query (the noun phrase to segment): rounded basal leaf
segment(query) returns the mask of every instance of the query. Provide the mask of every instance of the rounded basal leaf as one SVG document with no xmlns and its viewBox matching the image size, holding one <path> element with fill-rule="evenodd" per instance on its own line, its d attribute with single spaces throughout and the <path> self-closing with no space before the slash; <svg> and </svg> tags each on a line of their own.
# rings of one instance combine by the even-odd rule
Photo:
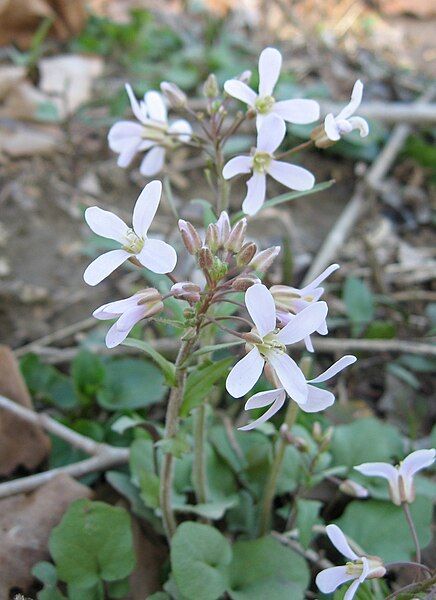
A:
<svg viewBox="0 0 436 600">
<path fill-rule="evenodd" d="M 232 555 L 230 544 L 219 531 L 210 526 L 192 522 L 186 522 L 179 526 L 172 540 L 171 555 L 171 563 L 173 575 L 178 588 L 184 597 L 197 600 L 216 600 L 221 597 L 227 588 L 228 582 L 227 571 Z"/>
<path fill-rule="evenodd" d="M 138 359 L 125 358 L 118 360 L 113 360 L 106 365 L 106 376 L 102 387 L 97 394 L 98 403 L 104 408 L 110 410 L 136 409 L 146 407 L 162 400 L 166 392 L 163 377 L 160 370 L 153 363 Z"/>
<path fill-rule="evenodd" d="M 384 562 L 409 561 L 414 550 L 414 544 L 402 508 L 387 502 L 374 500 L 363 502 L 355 501 L 349 504 L 341 518 L 336 521 L 337 525 L 349 536 L 353 539 L 369 554 L 380 556 Z M 421 548 L 425 548 L 431 540 L 432 504 L 431 500 L 421 497 L 409 506 L 411 511 L 420 542 Z"/>
<path fill-rule="evenodd" d="M 59 579 L 78 588 L 89 588 L 98 584 L 101 580 L 114 581 L 124 578 L 130 574 L 134 567 L 135 561 L 132 542 L 132 536 L 129 515 L 124 509 L 108 505 L 102 502 L 93 502 L 85 498 L 72 503 L 59 525 L 53 529 L 50 539 L 49 546 L 51 554 L 56 564 Z"/>
<path fill-rule="evenodd" d="M 336 427 L 330 448 L 334 465 L 345 465 L 351 469 L 356 465 L 366 462 L 394 462 L 399 457 L 404 455 L 402 440 L 400 434 L 396 428 L 375 418 L 359 419 L 353 423 Z"/>
<path fill-rule="evenodd" d="M 230 584 L 228 592 L 232 600 L 303 600 L 305 591 L 309 583 L 309 571 L 304 559 L 288 548 L 283 546 L 276 540 L 270 537 L 265 537 L 257 540 L 236 542 L 233 547 L 233 558 L 229 572 Z"/>
</svg>

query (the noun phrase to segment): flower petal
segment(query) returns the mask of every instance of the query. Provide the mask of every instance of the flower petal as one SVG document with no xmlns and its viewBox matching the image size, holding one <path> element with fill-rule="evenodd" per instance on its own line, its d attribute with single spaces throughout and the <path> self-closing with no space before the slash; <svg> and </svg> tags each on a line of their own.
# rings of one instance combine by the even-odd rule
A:
<svg viewBox="0 0 436 600">
<path fill-rule="evenodd" d="M 120 317 L 117 322 L 117 328 L 121 331 L 125 331 L 130 332 L 134 325 L 142 319 L 147 309 L 146 305 L 138 305 L 123 313 Z"/>
<path fill-rule="evenodd" d="M 86 269 L 83 276 L 84 280 L 88 285 L 95 286 L 108 276 L 130 256 L 130 254 L 124 250 L 120 249 L 116 249 L 105 253 L 94 260 Z"/>
<path fill-rule="evenodd" d="M 160 202 L 162 190 L 162 183 L 158 180 L 154 180 L 147 184 L 139 195 L 134 207 L 132 221 L 134 231 L 141 238 L 146 235 L 155 215 Z"/>
<path fill-rule="evenodd" d="M 256 214 L 262 206 L 265 200 L 266 188 L 266 177 L 264 173 L 253 173 L 252 177 L 247 182 L 247 193 L 242 205 L 242 209 L 245 214 L 252 215 Z"/>
<path fill-rule="evenodd" d="M 140 168 L 140 173 L 147 177 L 151 177 L 155 175 L 161 171 L 164 165 L 165 157 L 165 148 L 161 146 L 153 146 L 147 153 L 144 157 L 141 163 Z"/>
<path fill-rule="evenodd" d="M 163 97 L 159 92 L 155 91 L 148 91 L 144 96 L 144 100 L 147 107 L 148 115 L 150 119 L 165 123 L 167 122 L 167 110 L 164 102 Z"/>
<path fill-rule="evenodd" d="M 110 129 L 108 135 L 108 143 L 111 150 L 118 153 L 122 152 L 126 147 L 130 147 L 133 143 L 137 145 L 142 141 L 142 136 L 143 126 L 132 121 L 121 121 L 114 124 Z"/>
<path fill-rule="evenodd" d="M 264 360 L 257 349 L 258 348 L 253 348 L 250 352 L 235 364 L 228 376 L 226 382 L 226 388 L 229 394 L 235 398 L 238 398 L 243 396 L 251 390 L 261 375 L 264 365 Z"/>
<path fill-rule="evenodd" d="M 85 214 L 85 220 L 93 232 L 103 237 L 115 240 L 124 245 L 126 241 L 126 235 L 128 231 L 128 227 L 123 220 L 113 213 L 94 206 L 86 209 Z"/>
<path fill-rule="evenodd" d="M 369 133 L 369 126 L 367 121 L 361 117 L 357 116 L 353 117 L 350 117 L 347 122 L 350 123 L 353 130 L 358 129 L 360 134 L 360 137 L 366 137 Z"/>
<path fill-rule="evenodd" d="M 300 291 L 301 295 L 305 295 L 309 292 L 311 292 L 318 287 L 320 283 L 324 281 L 329 275 L 341 267 L 337 264 L 333 264 L 328 267 L 317 277 L 303 288 Z"/>
<path fill-rule="evenodd" d="M 100 320 L 106 320 L 115 318 L 120 316 L 124 312 L 136 306 L 138 301 L 138 294 L 134 294 L 134 295 L 128 298 L 112 302 L 101 306 L 94 311 L 93 314 L 94 317 Z"/>
<path fill-rule="evenodd" d="M 130 330 L 119 330 L 117 327 L 117 323 L 114 323 L 108 331 L 106 335 L 105 341 L 108 348 L 112 348 L 122 343 L 127 336 Z"/>
<path fill-rule="evenodd" d="M 314 413 L 322 411 L 329 407 L 333 405 L 335 401 L 335 397 L 333 393 L 329 391 L 310 385 L 308 385 L 308 393 L 307 400 L 305 404 L 301 405 L 301 409 L 307 413 Z"/>
<path fill-rule="evenodd" d="M 405 478 L 412 477 L 419 471 L 433 464 L 435 460 L 435 449 L 421 449 L 413 452 L 404 459 L 401 464 L 399 470 L 399 474 Z"/>
<path fill-rule="evenodd" d="M 235 98 L 249 105 L 249 106 L 253 106 L 257 98 L 257 94 L 247 85 L 241 81 L 236 79 L 232 79 L 225 82 L 224 87 L 226 93 Z"/>
<path fill-rule="evenodd" d="M 181 142 L 187 142 L 190 140 L 192 133 L 192 128 L 189 122 L 184 119 L 178 119 L 171 124 L 168 129 L 168 133 L 173 134 L 177 134 L 177 140 Z"/>
<path fill-rule="evenodd" d="M 132 141 L 125 144 L 124 148 L 120 152 L 117 161 L 117 165 L 121 168 L 127 168 L 131 163 L 137 153 L 138 153 L 141 143 L 136 141 Z"/>
<path fill-rule="evenodd" d="M 273 331 L 276 326 L 276 314 L 274 298 L 265 285 L 261 284 L 255 284 L 248 288 L 245 294 L 245 303 L 248 311 L 254 323 L 259 334 L 262 338 L 267 334 Z"/>
<path fill-rule="evenodd" d="M 281 388 L 265 391 L 257 393 L 249 398 L 245 404 L 244 409 L 249 410 L 260 408 L 273 404 L 277 399 L 279 397 L 283 395 L 285 396 L 285 390 Z"/>
<path fill-rule="evenodd" d="M 308 386 L 301 370 L 292 358 L 280 350 L 270 350 L 267 355 L 266 358 L 273 368 L 281 384 L 291 398 L 299 404 L 306 404 L 308 393 Z"/>
<path fill-rule="evenodd" d="M 361 582 L 360 579 L 356 579 L 350 586 L 346 592 L 344 596 L 343 600 L 352 600 Z"/>
<path fill-rule="evenodd" d="M 318 383 L 326 381 L 332 378 L 338 373 L 350 365 L 356 362 L 357 358 L 352 355 L 345 355 L 338 360 L 325 371 L 313 379 L 309 380 L 312 383 Z"/>
<path fill-rule="evenodd" d="M 277 334 L 277 339 L 286 345 L 295 343 L 303 339 L 314 332 L 325 319 L 328 311 L 327 303 L 323 302 L 317 302 L 311 304 L 291 318 L 290 322 Z"/>
<path fill-rule="evenodd" d="M 352 116 L 360 105 L 362 100 L 363 94 L 363 83 L 359 80 L 357 80 L 354 85 L 351 95 L 351 99 L 348 105 L 342 109 L 338 115 L 337 114 L 337 119 L 347 119 Z"/>
<path fill-rule="evenodd" d="M 135 95 L 130 84 L 126 83 L 125 86 L 130 102 L 132 111 L 137 119 L 142 123 L 146 122 L 147 117 L 147 113 L 144 106 L 139 104 L 138 100 L 137 100 Z"/>
<path fill-rule="evenodd" d="M 355 575 L 350 575 L 347 573 L 347 569 L 345 565 L 343 566 L 332 567 L 322 571 L 317 575 L 316 580 L 316 584 L 321 592 L 326 593 L 330 593 L 334 591 L 339 586 L 344 583 L 353 579 L 355 579 Z"/>
<path fill-rule="evenodd" d="M 299 191 L 305 191 L 310 189 L 314 186 L 315 180 L 314 176 L 308 170 L 293 164 L 286 163 L 282 161 L 272 160 L 266 171 L 275 179 L 275 180 L 292 189 Z"/>
<path fill-rule="evenodd" d="M 267 47 L 261 53 L 259 59 L 259 97 L 269 96 L 273 95 L 273 91 L 279 77 L 282 64 L 282 57 L 280 52 L 276 48 Z"/>
<path fill-rule="evenodd" d="M 387 479 L 395 487 L 398 479 L 398 471 L 395 467 L 390 464 L 381 462 L 369 462 L 367 463 L 363 463 L 354 467 L 355 470 L 361 473 L 366 476 L 371 477 L 381 477 Z"/>
<path fill-rule="evenodd" d="M 249 156 L 244 156 L 240 155 L 242 156 L 237 156 L 229 160 L 224 167 L 222 173 L 225 180 L 229 179 L 239 174 L 249 173 L 252 168 L 252 158 Z"/>
<path fill-rule="evenodd" d="M 330 540 L 337 550 L 347 558 L 352 560 L 356 560 L 360 557 L 352 550 L 344 534 L 338 526 L 333 524 L 331 524 L 326 526 L 326 532 Z"/>
<path fill-rule="evenodd" d="M 340 138 L 340 132 L 333 114 L 329 113 L 325 118 L 324 123 L 324 129 L 327 136 L 330 140 L 334 141 L 338 141 Z"/>
<path fill-rule="evenodd" d="M 319 119 L 320 113 L 320 109 L 319 105 L 316 101 L 308 99 L 293 99 L 289 100 L 276 102 L 272 110 L 276 114 L 286 121 L 295 124 L 306 124 L 311 123 Z"/>
<path fill-rule="evenodd" d="M 258 130 L 257 141 L 256 147 L 258 151 L 265 152 L 271 154 L 281 145 L 286 133 L 286 126 L 283 120 L 277 114 L 272 113 L 263 118 L 262 122 Z"/>
<path fill-rule="evenodd" d="M 140 253 L 136 255 L 138 260 L 147 268 L 155 273 L 162 274 L 169 273 L 174 270 L 177 262 L 177 254 L 173 247 L 161 240 L 148 238 L 144 241 L 144 245 Z"/>
<path fill-rule="evenodd" d="M 284 403 L 286 398 L 286 394 L 284 390 L 274 390 L 276 399 L 267 411 L 260 417 L 247 425 L 238 428 L 239 430 L 244 431 L 252 430 L 268 420 L 269 419 L 280 410 Z M 262 392 L 259 394 L 268 394 L 271 392 Z M 260 395 L 257 394 L 251 398 Z"/>
</svg>

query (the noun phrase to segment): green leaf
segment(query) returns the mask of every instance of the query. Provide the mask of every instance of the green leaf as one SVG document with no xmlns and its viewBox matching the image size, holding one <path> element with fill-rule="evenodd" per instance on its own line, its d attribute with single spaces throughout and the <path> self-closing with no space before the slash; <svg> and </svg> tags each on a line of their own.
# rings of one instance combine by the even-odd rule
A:
<svg viewBox="0 0 436 600">
<path fill-rule="evenodd" d="M 130 468 L 132 475 L 132 481 L 140 490 L 140 495 L 145 505 L 150 508 L 155 509 L 159 507 L 159 478 L 155 471 L 154 454 L 153 441 L 145 439 L 138 439 L 133 442 L 130 449 Z"/>
<path fill-rule="evenodd" d="M 244 340 L 239 341 L 231 342 L 205 346 L 195 351 L 191 356 L 198 356 L 221 350 L 235 346 L 245 344 Z"/>
<path fill-rule="evenodd" d="M 408 385 L 415 390 L 419 390 L 421 386 L 419 379 L 410 371 L 398 363 L 393 362 L 387 365 L 387 371 L 392 374 L 398 379 L 402 381 Z"/>
<path fill-rule="evenodd" d="M 203 207 L 203 220 L 204 228 L 206 229 L 210 223 L 214 223 L 217 221 L 217 217 L 212 206 L 210 202 L 204 199 L 193 199 L 189 202 L 192 204 L 197 204 Z"/>
<path fill-rule="evenodd" d="M 26 354 L 20 362 L 20 368 L 27 385 L 33 397 L 40 399 L 53 404 L 65 410 L 77 407 L 77 399 L 72 381 L 65 375 L 52 366 L 42 363 L 38 356 L 34 354 Z"/>
<path fill-rule="evenodd" d="M 134 568 L 135 560 L 129 514 L 124 509 L 106 504 L 102 502 L 95 502 L 85 499 L 81 499 L 72 503 L 63 517 L 59 525 L 52 530 L 49 542 L 49 548 L 56 565 L 59 579 L 70 585 L 85 588 L 91 588 L 99 584 L 101 580 L 108 581 L 115 581 L 127 577 Z"/>
<path fill-rule="evenodd" d="M 409 561 L 414 550 L 414 545 L 408 525 L 401 507 L 396 506 L 391 503 L 377 500 L 370 500 L 363 502 L 354 501 L 350 503 L 343 514 L 336 522 L 341 529 L 361 546 L 365 552 L 382 557 L 385 562 Z M 419 497 L 410 507 L 412 516 L 422 548 L 427 546 L 431 540 L 432 502 L 428 498 Z"/>
<path fill-rule="evenodd" d="M 127 338 L 123 343 L 123 345 L 139 349 L 143 351 L 154 360 L 161 370 L 169 386 L 176 384 L 175 369 L 174 364 L 169 361 L 156 350 L 147 342 L 131 338 Z"/>
<path fill-rule="evenodd" d="M 299 539 L 304 548 L 307 549 L 314 535 L 312 531 L 313 526 L 319 521 L 318 516 L 320 509 L 322 506 L 322 502 L 314 500 L 302 499 L 297 499 L 297 516 L 296 523 L 299 533 Z"/>
<path fill-rule="evenodd" d="M 391 321 L 383 320 L 373 320 L 368 326 L 364 336 L 367 339 L 393 339 L 396 334 L 396 328 L 395 324 Z"/>
<path fill-rule="evenodd" d="M 174 510 L 180 513 L 195 514 L 206 519 L 217 520 L 221 519 L 223 517 L 227 510 L 235 506 L 238 502 L 238 498 L 235 494 L 234 496 L 218 501 L 214 502 L 202 503 L 194 505 L 185 504 L 183 505 L 174 505 Z"/>
<path fill-rule="evenodd" d="M 352 332 L 354 336 L 358 336 L 369 322 L 373 319 L 375 309 L 374 302 L 374 298 L 372 293 L 364 281 L 353 277 L 348 277 L 344 287 L 343 298 L 347 311 L 348 316 L 352 324 Z"/>
<path fill-rule="evenodd" d="M 157 592 L 149 596 L 147 596 L 147 600 L 171 600 L 171 597 L 165 592 Z"/>
<path fill-rule="evenodd" d="M 218 361 L 207 364 L 197 367 L 188 377 L 186 381 L 185 389 L 181 411 L 181 416 L 187 416 L 192 409 L 200 405 L 209 394 L 217 382 L 224 379 L 228 373 L 230 366 L 234 361 L 234 357 L 228 357 Z"/>
<path fill-rule="evenodd" d="M 192 522 L 186 522 L 179 526 L 172 540 L 171 553 L 171 565 L 175 581 L 182 595 L 195 600 L 218 600 L 228 587 L 227 569 L 232 557 L 232 551 L 229 543 L 219 531 L 210 526 Z"/>
<path fill-rule="evenodd" d="M 309 190 L 300 192 L 290 192 L 282 194 L 271 199 L 265 202 L 259 211 L 259 212 L 265 209 L 270 207 L 279 205 L 292 200 L 298 199 L 298 198 L 324 191 L 332 186 L 335 182 L 335 180 L 331 180 L 317 184 Z M 246 215 L 241 211 L 232 216 L 232 224 L 239 220 Z"/>
<path fill-rule="evenodd" d="M 330 450 L 335 465 L 344 465 L 351 469 L 355 466 L 364 462 L 372 462 L 376 461 L 395 462 L 397 458 L 403 456 L 403 445 L 401 436 L 396 428 L 373 417 L 359 420 L 349 424 L 339 426 L 335 428 Z"/>
<path fill-rule="evenodd" d="M 86 350 L 81 350 L 76 356 L 72 363 L 72 368 L 71 372 L 76 391 L 83 402 L 90 403 L 93 399 L 104 382 L 105 376 L 105 366 L 98 356 Z"/>
<path fill-rule="evenodd" d="M 143 408 L 161 401 L 166 394 L 166 390 L 161 372 L 152 363 L 139 359 L 123 358 L 110 361 L 106 366 L 106 375 L 104 384 L 97 394 L 97 402 L 104 408 L 110 410 L 137 409 Z"/>
<path fill-rule="evenodd" d="M 112 599 L 123 599 L 127 597 L 130 590 L 130 585 L 129 578 L 125 578 L 118 581 L 110 582 L 107 586 L 108 597 Z"/>
<path fill-rule="evenodd" d="M 55 585 L 58 580 L 56 568 L 53 564 L 46 561 L 39 561 L 32 569 L 32 575 L 36 578 L 41 582 L 45 584 L 51 585 Z"/>
<path fill-rule="evenodd" d="M 290 549 L 282 545 L 270 536 L 251 541 L 237 541 L 233 547 L 233 558 L 229 572 L 230 586 L 228 592 L 232 600 L 291 600 L 303 600 L 305 590 L 309 583 L 309 572 L 305 560 Z"/>
</svg>

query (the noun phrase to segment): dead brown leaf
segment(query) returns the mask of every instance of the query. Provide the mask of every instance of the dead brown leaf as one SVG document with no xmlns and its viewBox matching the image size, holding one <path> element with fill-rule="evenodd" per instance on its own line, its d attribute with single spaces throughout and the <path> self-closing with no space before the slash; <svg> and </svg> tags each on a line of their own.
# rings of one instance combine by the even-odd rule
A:
<svg viewBox="0 0 436 600">
<path fill-rule="evenodd" d="M 152 538 L 146 535 L 142 529 L 140 523 L 137 519 L 132 518 L 132 526 L 135 554 L 137 558 L 137 564 L 130 578 L 130 595 L 133 600 L 142 600 L 157 591 L 161 589 L 161 573 L 162 565 L 167 555 L 166 546 L 159 542 L 156 536 Z"/>
<path fill-rule="evenodd" d="M 9 598 L 9 593 L 12 588 L 17 588 L 24 592 L 29 588 L 33 580 L 31 569 L 37 562 L 50 558 L 47 545 L 51 530 L 59 523 L 65 511 L 74 500 L 91 497 L 92 493 L 90 489 L 64 474 L 60 474 L 30 495 L 20 494 L 0 501 L 0 598 L 4 599 Z"/>
<path fill-rule="evenodd" d="M 8 94 L 8 92 L 12 89 L 18 84 L 18 82 L 24 79 L 26 75 L 26 71 L 24 67 L 15 65 L 0 65 L 0 101 Z"/>
<path fill-rule="evenodd" d="M 55 127 L 49 126 L 26 125 L 16 122 L 9 125 L 0 126 L 0 154 L 3 152 L 7 155 L 13 158 L 18 158 L 26 156 L 41 155 L 50 155 L 62 148 L 65 144 L 65 137 L 61 130 Z"/>
<path fill-rule="evenodd" d="M 48 437 L 40 427 L 30 424 L 6 411 L 0 411 L 0 475 L 9 475 L 19 466 L 23 466 L 30 470 L 39 465 L 49 453 L 50 447 L 50 442 Z M 32 401 L 19 369 L 17 362 L 10 348 L 6 346 L 0 346 L 0 393 L 10 399 L 27 408 L 33 408 Z"/>
</svg>

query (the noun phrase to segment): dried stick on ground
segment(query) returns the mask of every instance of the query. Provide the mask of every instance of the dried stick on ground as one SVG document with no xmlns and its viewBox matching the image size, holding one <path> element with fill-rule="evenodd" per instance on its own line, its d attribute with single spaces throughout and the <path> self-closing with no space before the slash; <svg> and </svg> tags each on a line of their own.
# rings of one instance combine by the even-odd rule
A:
<svg viewBox="0 0 436 600">
<path fill-rule="evenodd" d="M 366 185 L 376 190 L 380 188 L 383 179 L 389 171 L 411 130 L 410 126 L 402 123 L 394 128 L 390 137 L 382 150 L 365 175 L 365 180 L 357 185 L 356 190 L 348 204 L 325 240 L 306 275 L 303 281 L 303 286 L 307 284 L 326 268 L 337 254 L 339 249 L 349 235 L 355 224 L 364 212 L 365 206 L 365 191 Z M 432 87 L 418 99 L 414 105 L 418 110 L 421 105 L 433 97 L 435 91 Z"/>
<path fill-rule="evenodd" d="M 9 496 L 14 494 L 28 492 L 47 482 L 60 473 L 66 473 L 73 477 L 80 477 L 88 473 L 107 469 L 114 466 L 128 462 L 129 450 L 99 443 L 68 428 L 46 414 L 37 413 L 20 405 L 5 397 L 0 395 L 0 408 L 8 411 L 30 423 L 40 425 L 47 431 L 66 441 L 74 447 L 94 456 L 88 459 L 73 464 L 43 472 L 38 474 L 10 481 L 0 484 L 0 498 Z"/>
</svg>

